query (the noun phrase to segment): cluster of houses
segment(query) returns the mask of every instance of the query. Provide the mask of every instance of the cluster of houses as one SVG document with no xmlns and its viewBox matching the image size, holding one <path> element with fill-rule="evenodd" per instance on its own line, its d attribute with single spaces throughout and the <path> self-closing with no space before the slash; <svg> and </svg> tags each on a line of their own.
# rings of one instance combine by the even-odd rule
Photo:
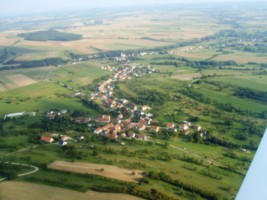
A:
<svg viewBox="0 0 267 200">
<path fill-rule="evenodd" d="M 164 53 L 161 51 L 140 51 L 142 52 L 137 52 L 125 53 L 121 53 L 120 56 L 118 56 L 114 57 L 114 60 L 118 62 L 129 62 L 129 60 L 133 58 L 142 57 L 148 55 L 156 55 Z"/>
<path fill-rule="evenodd" d="M 146 125 L 148 125 L 150 121 L 151 120 L 145 119 L 141 119 L 136 123 L 132 122 L 128 119 L 123 120 L 123 116 L 122 114 L 118 114 L 117 118 L 112 118 L 108 115 L 104 115 L 101 117 L 96 119 L 95 122 L 100 125 L 99 127 L 94 130 L 94 134 L 104 136 L 108 138 L 112 138 L 115 139 L 119 137 L 124 138 L 132 139 L 136 138 L 142 140 L 146 140 L 149 138 L 144 134 L 137 134 L 132 131 L 130 131 L 134 129 L 139 131 L 143 131 L 146 129 Z"/>
<path fill-rule="evenodd" d="M 68 112 L 66 109 L 64 109 L 60 111 L 49 111 L 46 113 L 46 117 L 51 120 L 55 119 L 57 115 L 58 116 L 59 116 Z"/>
<path fill-rule="evenodd" d="M 212 47 L 208 46 L 204 46 L 200 45 L 201 46 L 194 46 L 182 47 L 175 50 L 170 51 L 171 54 L 184 53 L 184 52 L 187 53 L 196 51 L 204 49 L 209 49 Z"/>
<path fill-rule="evenodd" d="M 67 141 L 77 142 L 77 140 L 81 141 L 84 140 L 84 136 L 81 135 L 77 136 L 76 140 L 71 137 L 67 135 L 62 135 L 50 133 L 45 133 L 44 135 L 40 137 L 40 141 L 43 142 L 47 143 L 51 143 L 55 142 L 57 144 L 62 147 L 67 145 L 68 144 Z"/>
<path fill-rule="evenodd" d="M 112 77 L 104 81 L 98 86 L 96 91 L 91 93 L 89 96 L 89 101 L 94 100 L 97 102 L 101 102 L 106 108 L 111 109 L 121 108 L 125 106 L 124 105 L 128 103 L 128 100 L 124 99 L 117 100 L 113 98 L 114 82 L 130 79 L 133 77 L 137 77 L 156 72 L 155 71 L 155 69 L 150 66 L 143 67 L 141 66 L 137 66 L 134 64 L 127 64 L 121 69 L 116 69 L 113 67 L 108 66 L 106 67 L 101 67 L 106 70 L 110 70 L 114 71 L 114 73 Z"/>
</svg>

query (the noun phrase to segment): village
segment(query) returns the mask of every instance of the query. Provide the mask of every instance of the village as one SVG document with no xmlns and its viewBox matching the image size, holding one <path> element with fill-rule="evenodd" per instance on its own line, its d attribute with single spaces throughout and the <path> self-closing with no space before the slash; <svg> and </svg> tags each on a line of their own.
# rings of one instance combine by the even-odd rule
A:
<svg viewBox="0 0 267 200">
<path fill-rule="evenodd" d="M 193 131 L 197 131 L 202 138 L 204 138 L 206 134 L 206 130 L 197 125 L 193 125 L 190 121 L 184 121 L 180 124 L 176 124 L 171 122 L 166 123 L 165 127 L 156 126 L 153 119 L 152 107 L 148 105 L 136 105 L 127 99 L 114 98 L 114 83 L 121 81 L 154 73 L 156 70 L 150 66 L 138 66 L 135 64 L 126 64 L 121 68 L 117 68 L 109 66 L 102 66 L 101 69 L 113 72 L 113 76 L 98 84 L 96 90 L 88 95 L 88 101 L 92 101 L 101 105 L 110 111 L 123 110 L 129 115 L 125 116 L 119 111 L 115 117 L 105 114 L 101 114 L 101 116 L 95 117 L 82 117 L 80 116 L 73 119 L 74 122 L 80 124 L 87 124 L 88 129 L 92 130 L 92 127 L 97 127 L 93 131 L 94 134 L 100 136 L 112 139 L 135 139 L 149 142 L 155 133 L 159 133 L 161 129 L 165 129 L 169 132 L 179 132 L 186 135 Z M 63 110 L 58 113 L 52 111 L 52 112 L 47 113 L 47 117 L 52 120 L 58 115 L 64 114 L 67 110 Z M 67 145 L 66 140 L 74 140 L 66 135 L 60 139 L 60 145 Z M 53 142 L 52 137 L 42 137 L 41 140 L 48 142 Z M 126 145 L 123 141 L 121 144 Z"/>
<path fill-rule="evenodd" d="M 202 128 L 198 125 L 194 125 L 190 122 L 185 120 L 179 124 L 169 122 L 165 124 L 165 127 L 159 126 L 157 124 L 153 118 L 152 107 L 148 105 L 136 105 L 127 99 L 114 97 L 114 85 L 116 82 L 123 81 L 151 74 L 157 71 L 151 66 L 145 66 L 134 64 L 129 64 L 129 60 L 123 67 L 118 68 L 110 66 L 102 66 L 101 69 L 109 71 L 113 73 L 111 77 L 99 83 L 94 91 L 87 95 L 87 101 L 97 103 L 109 111 L 115 111 L 116 116 L 111 116 L 104 113 L 96 117 L 88 117 L 80 116 L 73 118 L 73 122 L 79 124 L 86 124 L 89 130 L 93 132 L 96 135 L 112 139 L 135 139 L 145 141 L 151 141 L 153 134 L 158 133 L 163 129 L 167 130 L 167 132 L 179 132 L 186 135 L 193 131 L 199 133 L 200 137 L 204 138 L 206 134 L 206 130 Z M 66 146 L 68 141 L 76 142 L 84 139 L 84 136 L 80 135 L 75 138 L 69 137 L 71 136 L 52 133 L 45 133 L 40 137 L 40 141 L 50 143 L 57 141 L 60 146 Z M 49 120 L 53 120 L 57 117 L 65 114 L 69 111 L 66 109 L 58 111 L 47 111 L 46 116 Z M 13 113 L 5 115 L 5 119 L 11 118 L 9 119 L 25 116 L 36 116 L 35 112 L 30 113 L 22 112 L 20 113 Z M 83 94 L 80 92 L 76 92 L 73 97 L 79 97 Z M 127 57 L 122 53 L 120 59 L 124 60 Z M 122 109 L 128 116 L 123 116 Z M 123 141 L 121 144 L 126 145 Z"/>
</svg>

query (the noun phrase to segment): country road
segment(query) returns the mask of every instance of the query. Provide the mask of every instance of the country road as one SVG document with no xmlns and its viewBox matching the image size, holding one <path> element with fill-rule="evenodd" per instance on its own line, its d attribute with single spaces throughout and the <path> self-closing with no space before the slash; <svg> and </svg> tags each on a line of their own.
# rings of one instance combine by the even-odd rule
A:
<svg viewBox="0 0 267 200">
<path fill-rule="evenodd" d="M 38 167 L 31 165 L 24 164 L 20 163 L 16 163 L 10 162 L 12 163 L 8 162 L 3 162 L 7 164 L 8 164 L 21 166 L 33 168 L 33 169 L 32 171 L 20 174 L 18 174 L 18 177 L 26 176 L 34 173 L 38 171 L 39 169 Z M 6 180 L 6 178 L 2 178 L 1 180 L 0 178 L 0 182 Z"/>
<path fill-rule="evenodd" d="M 18 174 L 18 177 L 20 177 L 32 174 L 38 171 L 39 169 L 38 167 L 31 165 L 24 164 L 20 163 L 10 162 L 5 162 L 3 163 L 14 165 L 19 165 L 21 166 L 33 168 L 33 170 L 32 171 L 20 174 Z M 38 147 L 38 145 L 37 145 L 30 147 L 18 150 L 18 151 L 13 152 L 6 154 L 0 157 L 3 158 L 9 156 L 13 154 L 18 153 L 29 150 L 30 149 Z M 2 178 L 1 180 L 0 178 L 0 182 L 6 180 L 6 178 Z M 1 164 L 1 160 L 0 162 Z"/>
</svg>

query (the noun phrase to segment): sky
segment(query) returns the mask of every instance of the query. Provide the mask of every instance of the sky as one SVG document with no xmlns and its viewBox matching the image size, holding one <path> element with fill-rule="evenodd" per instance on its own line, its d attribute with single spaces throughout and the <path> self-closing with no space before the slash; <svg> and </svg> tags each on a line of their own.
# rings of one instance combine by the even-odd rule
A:
<svg viewBox="0 0 267 200">
<path fill-rule="evenodd" d="M 83 9 L 87 9 L 109 7 L 120 7 L 124 6 L 143 5 L 154 4 L 181 3 L 188 3 L 215 2 L 228 1 L 226 2 L 237 1 L 249 1 L 247 0 L 0 0 L 1 15 L 2 14 L 14 15 L 16 14 L 39 13 L 51 11 L 74 10 Z M 261 0 L 264 1 L 266 0 Z"/>
</svg>

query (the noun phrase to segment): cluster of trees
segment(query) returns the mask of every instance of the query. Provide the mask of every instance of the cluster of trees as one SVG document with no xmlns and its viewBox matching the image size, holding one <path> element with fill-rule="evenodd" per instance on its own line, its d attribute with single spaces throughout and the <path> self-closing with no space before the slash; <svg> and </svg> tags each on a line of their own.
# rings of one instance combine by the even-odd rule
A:
<svg viewBox="0 0 267 200">
<path fill-rule="evenodd" d="M 211 61 L 206 60 L 202 61 L 187 61 L 187 65 L 191 66 L 192 67 L 200 67 L 205 68 L 210 67 L 214 67 L 231 66 L 238 66 L 238 64 L 234 61 Z"/>
<path fill-rule="evenodd" d="M 77 146 L 71 145 L 65 145 L 67 146 L 63 146 L 62 149 L 64 153 L 64 156 L 68 158 L 75 159 L 82 159 L 83 155 L 83 152 L 79 151 L 76 147 Z"/>
<path fill-rule="evenodd" d="M 251 162 L 251 158 L 250 158 L 243 156 L 239 156 L 235 153 L 232 151 L 228 151 L 222 154 L 225 156 L 236 160 L 238 160 L 243 162 L 247 162 L 250 163 Z"/>
<path fill-rule="evenodd" d="M 264 103 L 266 103 L 267 101 L 267 92 L 263 92 L 259 91 L 252 89 L 254 90 L 247 88 L 237 88 L 236 90 L 235 88 L 234 95 L 237 96 L 241 97 L 255 100 L 260 101 Z"/>
<path fill-rule="evenodd" d="M 158 106 L 162 105 L 167 102 L 170 98 L 170 96 L 166 93 L 161 92 L 156 90 L 145 89 L 141 88 L 137 88 L 137 90 L 135 91 L 137 94 L 137 96 L 132 96 L 128 97 L 127 95 L 128 99 L 129 99 L 137 104 L 144 105 L 146 104 L 154 106 Z"/>
<path fill-rule="evenodd" d="M 23 53 L 31 53 L 35 51 L 37 50 L 34 50 L 28 49 L 17 47 L 1 47 L 0 50 L 0 63 L 6 63 L 4 62 L 11 58 L 19 55 Z"/>
<path fill-rule="evenodd" d="M 163 172 L 160 172 L 150 171 L 148 175 L 149 178 L 151 179 L 160 180 L 176 187 L 180 187 L 184 189 L 185 190 L 198 194 L 202 197 L 206 199 L 215 200 L 221 199 L 221 197 L 219 194 L 199 188 L 193 185 L 185 183 L 179 180 L 175 179 L 174 179 Z"/>
<path fill-rule="evenodd" d="M 203 170 L 199 173 L 201 174 L 208 177 L 218 180 L 222 180 L 222 177 L 216 174 L 210 172 L 206 170 Z"/>
<path fill-rule="evenodd" d="M 23 37 L 25 40 L 36 41 L 46 41 L 50 40 L 55 41 L 67 41 L 78 40 L 82 39 L 82 35 L 76 34 L 66 33 L 53 30 L 48 30 L 44 31 L 39 31 L 35 32 L 18 34 L 19 37 Z"/>
<path fill-rule="evenodd" d="M 6 163 L 0 162 L 0 177 L 3 177 L 9 179 L 13 179 L 17 177 L 17 175 L 21 168 L 19 165 L 12 165 L 8 163 Z"/>
<path fill-rule="evenodd" d="M 229 148 L 240 149 L 241 147 L 241 145 L 235 143 L 229 142 L 223 139 L 218 138 L 210 134 L 208 134 L 205 139 L 204 142 L 206 144 L 212 144 L 221 146 Z"/>
<path fill-rule="evenodd" d="M 201 93 L 196 91 L 189 88 L 187 89 L 179 90 L 179 94 L 180 93 L 189 97 L 199 102 L 201 102 L 207 104 L 211 104 L 215 106 L 217 108 L 224 111 L 229 112 L 234 112 L 242 114 L 265 119 L 266 117 L 266 112 L 264 111 L 259 113 L 251 110 L 246 110 L 239 108 L 235 107 L 233 104 L 229 103 L 221 103 L 206 97 L 202 94 Z M 265 100 L 267 97 L 267 93 L 263 92 L 256 92 L 252 90 L 251 89 L 252 93 L 249 94 L 251 95 L 247 95 L 246 92 L 247 89 L 241 90 L 236 89 L 236 92 L 233 94 L 237 96 L 249 98 L 260 101 L 265 103 L 267 101 Z M 259 96 L 252 96 L 253 92 L 254 93 Z M 249 88 L 248 91 L 250 90 Z"/>
</svg>

